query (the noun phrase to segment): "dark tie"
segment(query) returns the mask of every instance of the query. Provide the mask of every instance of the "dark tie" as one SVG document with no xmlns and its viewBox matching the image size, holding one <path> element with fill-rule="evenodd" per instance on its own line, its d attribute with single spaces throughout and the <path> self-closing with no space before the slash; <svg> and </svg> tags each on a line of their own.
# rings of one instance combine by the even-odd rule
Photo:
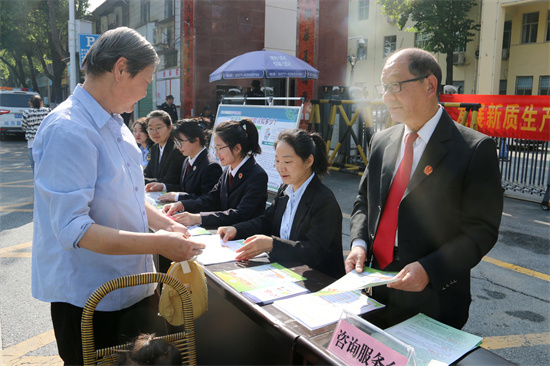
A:
<svg viewBox="0 0 550 366">
<path fill-rule="evenodd" d="M 410 132 L 405 138 L 405 151 L 401 162 L 391 185 L 387 200 L 386 200 L 379 225 L 377 231 L 373 246 L 373 251 L 381 270 L 393 261 L 393 254 L 398 223 L 398 216 L 399 206 L 404 193 L 408 185 L 411 173 L 413 156 L 413 143 L 419 135 L 414 132 Z"/>
<path fill-rule="evenodd" d="M 191 166 L 190 162 L 188 162 L 186 172 L 186 174 L 188 174 L 191 168 Z"/>
<path fill-rule="evenodd" d="M 229 174 L 228 181 L 228 187 L 231 187 L 232 182 L 233 178 L 233 176 L 230 172 Z"/>
</svg>

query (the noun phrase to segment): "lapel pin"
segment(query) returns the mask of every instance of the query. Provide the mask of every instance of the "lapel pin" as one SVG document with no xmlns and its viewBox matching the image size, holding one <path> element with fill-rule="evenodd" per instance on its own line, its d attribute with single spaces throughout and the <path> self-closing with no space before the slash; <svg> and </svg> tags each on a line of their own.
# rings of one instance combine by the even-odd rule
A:
<svg viewBox="0 0 550 366">
<path fill-rule="evenodd" d="M 424 174 L 428 176 L 433 172 L 433 168 L 429 165 L 427 165 L 424 169 Z"/>
<path fill-rule="evenodd" d="M 242 179 L 243 174 L 241 173 L 239 173 L 238 178 L 241 179 Z"/>
<path fill-rule="evenodd" d="M 196 166 L 193 166 L 193 171 L 197 170 L 196 169 Z"/>
</svg>

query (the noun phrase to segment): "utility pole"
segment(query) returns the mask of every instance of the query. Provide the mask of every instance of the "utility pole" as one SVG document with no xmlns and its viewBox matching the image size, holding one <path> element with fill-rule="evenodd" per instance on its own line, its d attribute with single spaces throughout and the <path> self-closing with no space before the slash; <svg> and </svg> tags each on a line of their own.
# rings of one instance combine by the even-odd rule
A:
<svg viewBox="0 0 550 366">
<path fill-rule="evenodd" d="M 78 62 L 76 58 L 76 34 L 75 17 L 75 0 L 69 0 L 69 14 L 68 29 L 69 51 L 70 56 L 69 75 L 69 93 L 72 93 L 77 83 L 77 75 L 79 68 Z"/>
</svg>

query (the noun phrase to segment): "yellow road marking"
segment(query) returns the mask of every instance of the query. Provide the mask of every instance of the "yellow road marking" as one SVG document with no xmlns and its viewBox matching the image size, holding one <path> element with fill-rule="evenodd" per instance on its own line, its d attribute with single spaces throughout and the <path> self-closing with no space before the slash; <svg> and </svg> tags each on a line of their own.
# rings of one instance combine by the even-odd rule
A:
<svg viewBox="0 0 550 366">
<path fill-rule="evenodd" d="M 533 334 L 513 335 L 488 337 L 484 338 L 481 347 L 489 350 L 493 350 L 507 348 L 514 348 L 527 346 L 531 346 L 546 345 L 550 344 L 550 332 L 542 332 L 544 333 Z"/>
<path fill-rule="evenodd" d="M 550 276 L 546 274 L 535 271 L 522 267 L 512 264 L 495 259 L 487 256 L 486 256 L 481 259 L 484 261 L 498 266 L 530 276 L 538 278 L 550 282 Z"/>
<path fill-rule="evenodd" d="M 50 343 L 55 341 L 55 337 L 53 329 L 48 331 L 14 345 L 5 349 L 1 350 L 1 359 L 3 365 L 11 365 L 22 364 L 17 360 L 29 352 L 36 350 Z"/>
<path fill-rule="evenodd" d="M 17 253 L 9 252 L 11 253 L 0 254 L 0 257 L 5 258 L 28 258 L 32 257 L 32 254 L 29 252 L 25 252 Z"/>
<path fill-rule="evenodd" d="M 11 252 L 26 248 L 30 247 L 32 246 L 32 242 L 27 242 L 25 243 L 24 243 L 8 247 L 4 248 L 0 248 L 0 255 Z"/>
<path fill-rule="evenodd" d="M 2 364 L 8 366 L 62 366 L 63 362 L 59 356 L 24 356 L 15 360 L 11 361 L 13 362 Z"/>
<path fill-rule="evenodd" d="M 343 213 L 342 216 L 343 214 L 343 218 L 350 219 L 351 219 L 351 216 L 349 214 Z"/>
<path fill-rule="evenodd" d="M 537 223 L 550 226 L 550 223 L 537 220 L 534 220 L 535 223 Z"/>
<path fill-rule="evenodd" d="M 502 216 L 506 216 L 511 217 L 513 216 L 510 214 L 504 213 L 503 211 Z"/>
<path fill-rule="evenodd" d="M 10 182 L 1 183 L 0 186 L 10 185 L 11 184 L 24 183 L 33 182 L 33 179 L 29 179 L 31 180 L 24 180 L 20 181 Z"/>
<path fill-rule="evenodd" d="M 4 206 L 0 206 L 0 211 L 3 212 L 33 212 L 33 209 L 24 209 L 16 208 L 16 207 L 32 205 L 35 203 L 31 201 L 32 202 L 27 202 L 11 205 Z"/>
</svg>

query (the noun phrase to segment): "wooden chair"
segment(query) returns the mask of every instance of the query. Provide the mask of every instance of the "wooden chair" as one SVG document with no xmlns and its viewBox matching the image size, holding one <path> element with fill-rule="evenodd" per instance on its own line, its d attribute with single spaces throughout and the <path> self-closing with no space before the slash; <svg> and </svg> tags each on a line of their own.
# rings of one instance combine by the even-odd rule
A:
<svg viewBox="0 0 550 366">
<path fill-rule="evenodd" d="M 163 273 L 145 273 L 141 274 L 133 275 L 118 278 L 110 281 L 99 287 L 89 298 L 83 310 L 81 321 L 81 325 L 84 365 L 111 365 L 116 364 L 118 357 L 118 352 L 122 350 L 129 350 L 131 343 L 122 344 L 102 349 L 95 349 L 93 325 L 93 314 L 100 300 L 112 291 L 122 288 L 160 282 L 168 285 L 175 289 L 180 296 L 183 305 L 185 322 L 183 326 L 183 331 L 163 336 L 155 337 L 155 339 L 162 339 L 174 344 L 180 352 L 182 356 L 182 362 L 186 365 L 197 365 L 193 310 L 189 293 L 184 285 L 175 278 Z"/>
</svg>

